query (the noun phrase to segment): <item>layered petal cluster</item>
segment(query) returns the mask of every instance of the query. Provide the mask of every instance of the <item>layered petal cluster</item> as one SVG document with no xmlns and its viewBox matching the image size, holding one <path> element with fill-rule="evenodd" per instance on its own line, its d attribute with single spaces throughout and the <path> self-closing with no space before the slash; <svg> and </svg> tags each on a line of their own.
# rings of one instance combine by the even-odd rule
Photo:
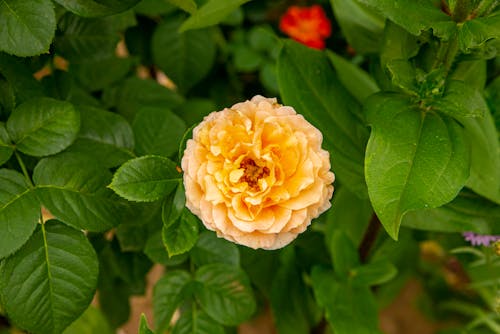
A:
<svg viewBox="0 0 500 334">
<path fill-rule="evenodd" d="M 325 41 L 331 34 L 331 24 L 322 7 L 318 5 L 314 5 L 310 7 L 305 7 L 291 6 L 280 19 L 280 30 L 295 40 L 310 47 L 318 49 L 325 49 Z"/>
<path fill-rule="evenodd" d="M 292 108 L 278 104 L 276 99 L 256 96 L 250 100 L 208 115 L 193 131 L 193 138 L 188 140 L 182 161 L 187 207 L 202 220 L 205 226 L 227 240 L 253 248 L 274 249 L 283 247 L 296 238 L 298 234 L 306 230 L 312 219 L 317 217 L 331 206 L 330 201 L 333 191 L 334 174 L 330 170 L 329 153 L 321 148 L 322 134 Z"/>
</svg>

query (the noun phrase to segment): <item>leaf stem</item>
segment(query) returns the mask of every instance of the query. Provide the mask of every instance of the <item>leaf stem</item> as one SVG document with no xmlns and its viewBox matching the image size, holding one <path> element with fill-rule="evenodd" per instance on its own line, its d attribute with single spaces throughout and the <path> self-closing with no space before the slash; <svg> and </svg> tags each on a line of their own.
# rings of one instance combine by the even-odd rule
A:
<svg viewBox="0 0 500 334">
<path fill-rule="evenodd" d="M 455 22 L 463 22 L 468 18 L 469 14 L 471 0 L 457 0 L 454 8 L 452 13 L 452 17 Z"/>
<path fill-rule="evenodd" d="M 381 223 L 377 215 L 374 213 L 364 234 L 363 238 L 359 247 L 359 252 L 360 258 L 362 262 L 366 262 L 371 249 L 376 240 L 381 227 Z"/>
<path fill-rule="evenodd" d="M 28 173 L 25 165 L 21 157 L 17 151 L 15 151 L 15 155 L 18 162 L 29 186 L 32 190 L 34 187 L 34 185 Z"/>
</svg>

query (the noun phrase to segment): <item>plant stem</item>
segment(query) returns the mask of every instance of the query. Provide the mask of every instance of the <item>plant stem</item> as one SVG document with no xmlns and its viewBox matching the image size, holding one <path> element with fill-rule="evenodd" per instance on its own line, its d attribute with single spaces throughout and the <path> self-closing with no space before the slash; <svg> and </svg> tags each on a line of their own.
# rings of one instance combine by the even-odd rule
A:
<svg viewBox="0 0 500 334">
<path fill-rule="evenodd" d="M 371 249 L 377 238 L 379 231 L 381 227 L 381 223 L 379 219 L 375 213 L 374 213 L 364 234 L 363 238 L 359 247 L 359 252 L 360 258 L 362 262 L 366 262 Z"/>
<path fill-rule="evenodd" d="M 466 20 L 468 18 L 470 9 L 471 0 L 456 0 L 456 3 L 452 13 L 452 17 L 455 22 L 462 22 Z"/>
<path fill-rule="evenodd" d="M 34 188 L 34 185 L 28 173 L 24 163 L 21 157 L 17 151 L 15 151 L 15 155 L 18 162 L 29 186 L 30 188 Z"/>
</svg>

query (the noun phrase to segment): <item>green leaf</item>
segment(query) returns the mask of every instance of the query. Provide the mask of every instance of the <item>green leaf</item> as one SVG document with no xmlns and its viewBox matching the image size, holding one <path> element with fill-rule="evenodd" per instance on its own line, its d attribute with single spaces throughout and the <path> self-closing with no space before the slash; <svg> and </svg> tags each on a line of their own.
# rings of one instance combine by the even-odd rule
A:
<svg viewBox="0 0 500 334">
<path fill-rule="evenodd" d="M 10 136 L 15 144 L 17 149 L 26 154 L 39 157 L 55 154 L 65 149 L 75 140 L 80 128 L 80 117 L 79 113 L 70 103 L 49 98 L 36 98 L 23 103 L 14 110 L 8 120 L 6 126 Z"/>
<path fill-rule="evenodd" d="M 233 54 L 233 58 L 234 66 L 237 71 L 246 72 L 252 72 L 257 70 L 261 65 L 264 59 L 261 53 L 251 48 L 245 44 L 234 47 Z"/>
<path fill-rule="evenodd" d="M 349 237 L 341 230 L 336 230 L 331 237 L 329 248 L 333 264 L 334 271 L 338 278 L 342 280 L 346 280 L 350 275 L 351 270 L 356 267 L 360 265 L 360 262 L 358 252 L 355 246 Z"/>
<path fill-rule="evenodd" d="M 160 85 L 155 81 L 148 79 L 144 80 L 136 77 L 132 77 L 125 80 L 120 86 L 104 91 L 103 99 L 112 106 L 116 106 L 118 110 L 128 121 L 132 122 L 138 110 L 147 106 L 168 109 L 172 109 L 179 105 L 183 102 L 183 98 L 175 92 Z"/>
<path fill-rule="evenodd" d="M 203 285 L 195 291 L 195 296 L 206 313 L 218 322 L 225 325 L 232 326 L 237 325 L 246 320 L 255 312 L 256 306 L 255 300 L 248 277 L 242 270 L 227 264 L 211 264 L 200 267 L 196 272 L 195 280 Z"/>
<path fill-rule="evenodd" d="M 132 225 L 123 223 L 116 227 L 116 237 L 120 245 L 120 249 L 124 252 L 139 252 L 143 250 L 145 246 L 148 236 L 148 232 L 144 226 Z"/>
<path fill-rule="evenodd" d="M 332 167 L 339 181 L 360 197 L 366 196 L 366 186 L 363 168 L 364 152 L 368 134 L 359 105 L 355 100 L 341 84 L 326 55 L 322 53 L 292 41 L 285 41 L 278 60 L 278 79 L 281 95 L 285 104 L 293 107 L 324 134 L 324 147 L 335 154 L 331 154 Z"/>
<path fill-rule="evenodd" d="M 185 122 L 185 124 L 189 127 L 200 122 L 203 118 L 211 112 L 216 110 L 216 106 L 214 102 L 210 100 L 206 99 L 198 98 L 191 98 L 175 109 L 176 114 L 180 116 Z"/>
<path fill-rule="evenodd" d="M 367 117 L 372 126 L 372 132 L 367 146 L 365 166 L 368 190 L 373 207 L 386 230 L 392 238 L 397 239 L 402 217 L 407 211 L 441 206 L 453 200 L 464 185 L 469 175 L 470 162 L 468 146 L 461 126 L 451 118 L 437 114 L 431 111 L 422 111 L 412 104 L 406 96 L 388 93 L 375 95 L 368 100 L 366 106 Z"/>
<path fill-rule="evenodd" d="M 141 316 L 139 327 L 138 334 L 154 334 L 154 333 L 148 326 L 147 320 L 145 314 L 144 316 L 144 312 Z"/>
<path fill-rule="evenodd" d="M 368 286 L 379 285 L 387 282 L 393 279 L 397 274 L 397 269 L 391 262 L 386 259 L 379 259 L 367 264 L 362 265 L 351 269 L 350 274 L 350 279 L 353 286 Z"/>
<path fill-rule="evenodd" d="M 156 231 L 150 235 L 143 250 L 144 252 L 152 262 L 158 263 L 167 266 L 173 266 L 178 265 L 184 262 L 188 259 L 188 254 L 186 253 L 171 257 L 168 256 L 168 253 L 163 243 L 161 232 L 161 231 Z"/>
<path fill-rule="evenodd" d="M 456 25 L 454 21 L 440 9 L 440 7 L 434 5 L 433 1 L 394 0 L 357 0 L 361 3 L 376 9 L 379 13 L 407 30 L 414 35 L 419 35 L 424 30 L 433 29 L 433 33 L 438 37 L 445 39 L 449 38 L 456 29 Z M 413 13 L 410 17 L 406 14 L 410 12 Z"/>
<path fill-rule="evenodd" d="M 66 150 L 90 156 L 101 162 L 105 167 L 114 167 L 120 165 L 135 156 L 132 152 L 134 145 L 134 134 L 132 128 L 128 123 L 121 115 L 98 108 L 86 106 L 78 106 L 76 109 L 80 111 L 81 122 L 80 129 L 76 141 Z"/>
<path fill-rule="evenodd" d="M 90 91 L 99 91 L 124 78 L 130 70 L 134 62 L 134 58 L 125 58 L 111 57 L 106 59 L 102 59 L 95 61 L 86 61 L 70 64 L 70 70 L 79 82 Z"/>
<path fill-rule="evenodd" d="M 0 3 L 0 22 L 2 22 L 2 28 L 0 31 L 0 51 L 4 51 L 10 54 L 23 57 L 30 56 L 34 56 L 43 53 L 47 53 L 55 33 L 56 25 L 56 21 L 54 9 L 51 1 L 47 0 L 2 0 Z"/>
<path fill-rule="evenodd" d="M 342 57 L 332 52 L 328 51 L 326 52 L 331 62 L 334 67 L 340 81 L 353 97 L 354 97 L 361 103 L 369 96 L 379 91 L 380 90 L 374 81 L 364 70 Z"/>
<path fill-rule="evenodd" d="M 368 287 L 354 287 L 347 283 L 340 283 L 335 280 L 332 272 L 315 266 L 312 271 L 312 284 L 317 301 L 319 305 L 325 308 L 326 318 L 336 334 L 349 334 L 353 333 L 360 334 L 378 334 L 382 333 L 378 330 L 377 309 L 374 297 Z"/>
<path fill-rule="evenodd" d="M 171 156 L 178 151 L 179 144 L 186 129 L 185 122 L 168 109 L 155 107 L 142 107 L 136 115 L 133 125 L 136 145 L 136 152 L 140 155 L 152 154 L 164 156 Z"/>
<path fill-rule="evenodd" d="M 166 0 L 171 4 L 176 6 L 189 13 L 194 13 L 197 9 L 197 5 L 195 1 L 193 0 Z"/>
<path fill-rule="evenodd" d="M 24 63 L 18 58 L 0 52 L 0 72 L 11 86 L 15 96 L 15 103 L 19 104 L 35 97 L 44 96 L 43 88 L 37 80 L 33 76 L 32 72 L 25 63 Z"/>
<path fill-rule="evenodd" d="M 4 123 L 0 121 L 0 165 L 1 165 L 8 161 L 12 155 L 14 151 L 14 147 L 10 143 L 10 138 L 7 131 Z"/>
<path fill-rule="evenodd" d="M 95 333 L 104 334 L 112 334 L 114 333 L 103 314 L 99 309 L 91 305 L 79 318 L 68 327 L 66 329 L 62 334 L 91 334 Z"/>
<path fill-rule="evenodd" d="M 431 104 L 437 110 L 456 118 L 467 117 L 482 117 L 489 112 L 487 104 L 479 91 L 473 88 L 467 83 L 461 81 L 452 80 L 448 84 L 442 98 L 434 100 Z"/>
<path fill-rule="evenodd" d="M 224 334 L 225 332 L 224 327 L 219 324 L 209 317 L 204 311 L 195 309 L 196 310 L 190 310 L 182 313 L 180 318 L 176 323 L 171 333 L 172 334 Z"/>
<path fill-rule="evenodd" d="M 235 244 L 228 241 L 222 238 L 217 237 L 216 234 L 210 231 L 206 231 L 201 233 L 196 244 L 190 252 L 191 260 L 198 267 L 208 264 L 215 263 L 224 263 L 238 267 L 239 267 L 240 262 L 238 249 Z"/>
<path fill-rule="evenodd" d="M 484 60 L 471 60 L 469 61 L 464 61 L 457 63 L 455 67 L 449 77 L 449 79 L 454 80 L 460 81 L 467 82 L 468 87 L 475 89 L 479 91 L 483 91 L 486 83 L 487 77 L 487 62 Z"/>
<path fill-rule="evenodd" d="M 219 23 L 225 19 L 229 14 L 238 8 L 242 5 L 250 1 L 251 0 L 236 0 L 232 1 L 220 0 L 208 0 L 207 2 L 189 17 L 182 25 L 179 30 L 181 32 L 185 32 L 186 30 L 203 28 L 209 26 L 215 25 Z"/>
<path fill-rule="evenodd" d="M 195 244 L 198 238 L 198 219 L 186 208 L 184 208 L 179 218 L 173 223 L 169 225 L 164 224 L 162 231 L 162 239 L 165 246 L 170 257 L 184 253 L 190 250 Z"/>
<path fill-rule="evenodd" d="M 64 153 L 43 159 L 35 167 L 33 177 L 36 186 L 35 191 L 43 205 L 55 216 L 63 222 L 76 228 L 98 232 L 105 231 L 119 224 L 123 215 L 123 209 L 113 196 L 112 192 L 105 188 L 111 178 L 110 172 L 102 166 L 97 161 L 85 156 L 72 153 Z"/>
<path fill-rule="evenodd" d="M 371 53 L 378 52 L 380 45 L 380 41 L 384 25 L 384 19 L 373 10 L 366 6 L 360 1 L 356 0 L 330 0 L 331 5 L 336 19 L 340 26 L 342 31 L 350 45 L 358 52 L 363 53 Z"/>
<path fill-rule="evenodd" d="M 29 189 L 24 176 L 15 171 L 6 169 L 0 169 L 0 258 L 6 257 L 21 247 L 30 237 L 40 219 L 40 205 L 34 193 Z"/>
<path fill-rule="evenodd" d="M 127 10 L 131 8 L 141 0 L 71 0 L 54 0 L 58 3 L 64 7 L 68 10 L 80 16 L 87 17 L 93 17 L 106 16 L 116 14 Z"/>
<path fill-rule="evenodd" d="M 403 222 L 403 226 L 424 230 L 444 232 L 457 232 L 470 231 L 482 234 L 500 234 L 500 227 L 498 223 L 500 220 L 500 205 L 496 204 L 481 197 L 469 191 L 462 191 L 453 201 L 444 206 L 438 208 L 421 210 L 409 212 L 404 216 Z"/>
<path fill-rule="evenodd" d="M 131 201 L 146 202 L 150 202 L 158 200 L 166 196 L 173 191 L 180 181 L 181 175 L 176 169 L 176 164 L 169 159 L 159 156 L 145 156 L 133 159 L 126 162 L 117 170 L 109 187 L 122 197 Z"/>
<path fill-rule="evenodd" d="M 174 271 L 169 271 L 155 284 L 153 295 L 153 305 L 155 324 L 155 330 L 160 333 L 163 333 L 167 328 L 168 330 L 173 315 L 175 311 L 185 299 L 189 297 L 189 293 L 186 288 L 192 280 L 191 276 L 188 272 L 180 270 L 172 270 Z"/>
<path fill-rule="evenodd" d="M 480 47 L 492 39 L 498 40 L 500 37 L 500 12 L 497 11 L 495 14 L 487 17 L 481 17 L 466 21 L 461 25 L 459 26 L 458 37 L 459 46 L 461 51 L 468 53 L 475 49 Z"/>
<path fill-rule="evenodd" d="M 97 282 L 98 270 L 98 263 L 95 251 L 82 232 L 68 227 L 52 219 L 39 227 L 27 243 L 16 253 L 2 262 L 0 266 L 0 292 L 4 308 L 12 322 L 17 326 L 33 333 L 60 333 L 86 310 L 94 295 Z"/>
<path fill-rule="evenodd" d="M 164 226 L 168 227 L 175 223 L 181 215 L 185 208 L 186 199 L 185 194 L 185 190 L 184 186 L 181 181 L 177 186 L 175 191 L 168 196 L 163 203 L 162 208 L 162 220 Z"/>
<path fill-rule="evenodd" d="M 170 19 L 160 24 L 154 32 L 151 43 L 153 60 L 179 88 L 183 92 L 187 91 L 206 76 L 214 64 L 216 52 L 216 45 L 210 29 L 200 29 L 179 33 L 178 30 L 183 19 L 179 17 Z"/>
</svg>

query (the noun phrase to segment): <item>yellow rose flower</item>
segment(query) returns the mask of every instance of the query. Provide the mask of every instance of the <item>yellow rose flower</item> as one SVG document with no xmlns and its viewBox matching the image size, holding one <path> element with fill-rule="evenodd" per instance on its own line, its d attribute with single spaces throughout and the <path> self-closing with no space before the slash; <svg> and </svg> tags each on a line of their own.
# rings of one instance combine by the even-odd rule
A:
<svg viewBox="0 0 500 334">
<path fill-rule="evenodd" d="M 274 249 L 286 246 L 308 227 L 311 221 L 329 208 L 333 190 L 334 175 L 330 170 L 329 153 L 321 148 L 322 134 L 291 107 L 278 105 L 276 99 L 256 96 L 250 100 L 208 115 L 193 131 L 193 138 L 188 140 L 182 161 L 187 208 L 200 218 L 208 229 L 216 231 L 217 235 L 233 242 L 253 248 Z"/>
</svg>

